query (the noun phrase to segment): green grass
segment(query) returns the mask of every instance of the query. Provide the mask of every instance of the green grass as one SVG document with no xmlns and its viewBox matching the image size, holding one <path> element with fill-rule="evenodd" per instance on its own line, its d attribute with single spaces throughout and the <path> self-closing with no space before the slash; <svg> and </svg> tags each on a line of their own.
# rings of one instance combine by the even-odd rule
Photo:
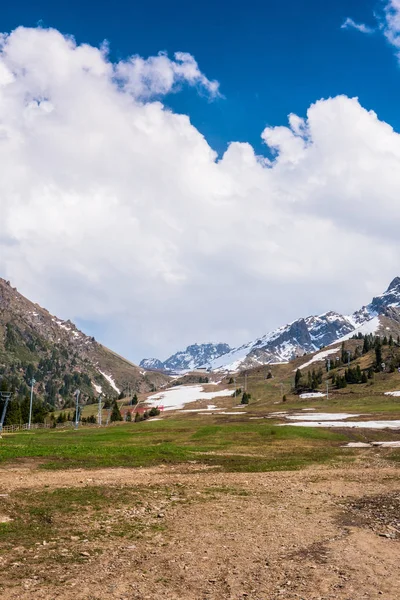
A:
<svg viewBox="0 0 400 600">
<path fill-rule="evenodd" d="M 300 428 L 288 426 L 280 427 L 265 423 L 244 422 L 239 424 L 204 425 L 204 421 L 169 418 L 161 421 L 116 426 L 105 429 L 51 430 L 28 432 L 5 435 L 0 443 L 0 462 L 10 462 L 20 459 L 38 459 L 42 468 L 59 469 L 78 467 L 90 468 L 105 467 L 134 467 L 183 463 L 194 461 L 209 465 L 219 465 L 222 469 L 230 471 L 257 471 L 299 468 L 307 464 L 328 460 L 337 456 L 338 447 L 348 438 L 340 433 L 311 428 Z"/>
</svg>

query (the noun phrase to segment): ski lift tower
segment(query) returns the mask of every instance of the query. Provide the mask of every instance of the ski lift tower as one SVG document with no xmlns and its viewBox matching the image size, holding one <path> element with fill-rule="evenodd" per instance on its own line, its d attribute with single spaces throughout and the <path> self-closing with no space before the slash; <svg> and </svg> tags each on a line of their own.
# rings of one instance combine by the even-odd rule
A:
<svg viewBox="0 0 400 600">
<path fill-rule="evenodd" d="M 102 395 L 100 392 L 98 399 L 98 424 L 101 428 L 102 424 Z"/>
<path fill-rule="evenodd" d="M 30 400 L 29 417 L 28 428 L 30 431 L 31 427 L 32 418 L 33 398 L 33 394 L 34 386 L 36 382 L 36 380 L 32 377 L 31 381 L 30 382 L 31 387 L 30 396 Z"/>
<path fill-rule="evenodd" d="M 76 404 L 75 423 L 75 429 L 78 429 L 79 423 L 80 414 L 79 405 L 79 401 L 80 391 L 81 390 L 77 389 L 74 394 L 76 400 Z"/>
<path fill-rule="evenodd" d="M 0 422 L 0 438 L 2 433 L 3 429 L 4 422 L 9 402 L 12 396 L 12 392 L 2 391 L 0 391 L 0 398 L 4 403 L 3 409 Z"/>
</svg>

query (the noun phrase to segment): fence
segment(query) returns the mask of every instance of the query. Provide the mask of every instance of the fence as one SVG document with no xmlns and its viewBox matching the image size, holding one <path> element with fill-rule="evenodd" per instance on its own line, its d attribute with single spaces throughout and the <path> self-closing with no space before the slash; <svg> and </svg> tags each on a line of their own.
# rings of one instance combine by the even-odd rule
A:
<svg viewBox="0 0 400 600">
<path fill-rule="evenodd" d="M 68 421 L 64 423 L 49 424 L 49 423 L 31 424 L 30 430 L 39 429 L 50 429 L 71 428 L 75 428 L 75 422 Z M 3 426 L 2 431 L 4 433 L 10 433 L 22 431 L 29 430 L 29 424 L 23 424 L 21 425 L 13 425 Z M 85 423 L 79 422 L 79 428 L 84 427 L 99 427 L 98 423 Z M 114 423 L 109 423 L 109 425 L 114 425 Z M 106 426 L 105 422 L 102 427 Z"/>
<path fill-rule="evenodd" d="M 0 427 L 0 433 L 10 433 L 28 430 L 41 429 L 45 429 L 75 428 L 75 421 L 67 421 L 63 423 L 32 423 L 30 427 L 27 423 L 19 425 L 9 425 Z M 149 410 L 149 407 L 139 406 L 132 406 L 132 411 L 129 411 L 129 407 L 123 412 L 142 413 Z M 79 424 L 79 428 L 84 427 L 99 427 L 99 423 L 82 423 L 80 420 Z M 117 422 L 105 422 L 100 426 L 103 427 L 117 424 Z M 160 411 L 164 411 L 164 406 L 159 406 L 157 407 Z"/>
</svg>

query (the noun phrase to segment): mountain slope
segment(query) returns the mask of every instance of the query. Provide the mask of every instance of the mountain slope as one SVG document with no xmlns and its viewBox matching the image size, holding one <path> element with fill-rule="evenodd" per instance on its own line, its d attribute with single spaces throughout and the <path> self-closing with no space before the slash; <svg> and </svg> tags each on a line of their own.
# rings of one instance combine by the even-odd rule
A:
<svg viewBox="0 0 400 600">
<path fill-rule="evenodd" d="M 228 353 L 231 349 L 228 344 L 221 343 L 215 344 L 209 343 L 200 345 L 196 344 L 188 346 L 184 351 L 178 352 L 163 362 L 153 358 L 149 359 L 144 359 L 140 362 L 140 366 L 147 369 L 159 369 L 169 371 L 183 371 L 192 370 L 208 364 L 219 357 Z"/>
<path fill-rule="evenodd" d="M 400 333 L 400 278 L 396 277 L 384 293 L 374 298 L 368 305 L 364 306 L 351 315 L 344 315 L 331 311 L 318 316 L 311 316 L 299 319 L 275 330 L 257 339 L 242 345 L 214 358 L 208 357 L 201 366 L 217 371 L 233 371 L 268 364 L 286 362 L 298 356 L 314 352 L 322 347 L 327 346 L 337 341 L 351 337 L 357 333 L 375 333 L 383 335 L 391 333 L 397 337 Z M 181 370 L 194 367 L 187 367 L 185 362 L 179 362 L 180 356 L 186 354 L 178 352 L 175 356 L 174 369 Z"/>
<path fill-rule="evenodd" d="M 33 375 L 37 382 L 35 391 L 52 405 L 64 405 L 78 386 L 87 399 L 96 395 L 101 391 L 114 395 L 121 390 L 151 391 L 166 381 L 166 377 L 161 374 L 145 372 L 134 364 L 98 343 L 95 339 L 84 334 L 71 321 L 64 321 L 53 316 L 46 310 L 28 300 L 7 282 L 0 278 L 0 375 L 12 381 L 16 390 L 24 389 Z"/>
</svg>

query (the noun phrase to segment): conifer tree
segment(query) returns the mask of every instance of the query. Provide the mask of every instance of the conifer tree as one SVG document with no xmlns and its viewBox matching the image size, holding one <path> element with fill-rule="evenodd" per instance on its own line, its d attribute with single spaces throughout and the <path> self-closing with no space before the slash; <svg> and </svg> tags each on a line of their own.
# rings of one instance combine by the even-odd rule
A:
<svg viewBox="0 0 400 600">
<path fill-rule="evenodd" d="M 375 343 L 375 362 L 376 368 L 379 372 L 381 370 L 382 360 L 382 350 L 381 343 L 379 338 L 378 337 Z"/>
<path fill-rule="evenodd" d="M 297 389 L 299 388 L 300 382 L 302 378 L 302 373 L 300 369 L 297 369 L 295 376 L 295 389 Z"/>
<path fill-rule="evenodd" d="M 112 410 L 111 414 L 110 419 L 111 422 L 122 421 L 123 419 L 118 405 L 116 401 L 114 401 Z"/>
</svg>

